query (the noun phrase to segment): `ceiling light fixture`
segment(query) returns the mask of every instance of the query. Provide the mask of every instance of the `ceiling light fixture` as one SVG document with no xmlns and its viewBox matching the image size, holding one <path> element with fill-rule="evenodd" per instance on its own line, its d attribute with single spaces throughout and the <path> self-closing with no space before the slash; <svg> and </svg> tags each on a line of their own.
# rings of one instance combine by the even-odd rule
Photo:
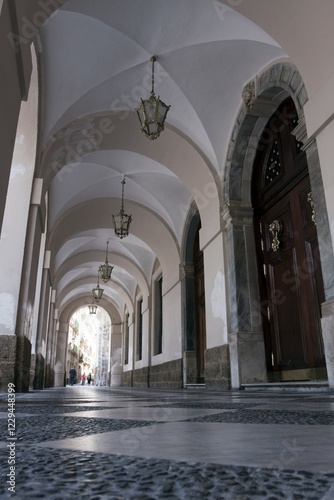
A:
<svg viewBox="0 0 334 500">
<path fill-rule="evenodd" d="M 95 301 L 93 298 L 93 303 L 88 306 L 89 308 L 89 313 L 92 314 L 96 314 L 97 310 L 97 306 L 98 307 L 95 303 Z"/>
<path fill-rule="evenodd" d="M 108 248 L 109 240 L 107 241 L 106 252 L 106 260 L 104 264 L 103 264 L 99 267 L 99 271 L 101 278 L 104 283 L 107 283 L 109 280 L 110 279 L 113 268 L 113 266 L 109 265 L 108 260 Z"/>
<path fill-rule="evenodd" d="M 152 63 L 152 88 L 150 97 L 145 100 L 141 99 L 141 103 L 136 110 L 138 115 L 141 126 L 141 131 L 150 139 L 156 139 L 164 129 L 164 125 L 167 113 L 169 111 L 170 107 L 160 100 L 160 97 L 156 98 L 154 91 L 154 62 L 156 61 L 156 57 L 152 56 L 150 60 Z"/>
<path fill-rule="evenodd" d="M 121 209 L 119 213 L 120 214 L 112 215 L 113 222 L 115 233 L 118 237 L 122 239 L 127 236 L 129 235 L 129 230 L 130 224 L 132 220 L 132 215 L 129 215 L 125 214 L 124 209 L 124 193 L 125 177 L 123 177 L 123 179 L 121 183 L 122 185 L 122 198 Z"/>
<path fill-rule="evenodd" d="M 98 280 L 97 285 L 96 287 L 92 289 L 93 299 L 96 301 L 94 302 L 99 302 L 99 301 L 102 297 L 104 289 L 100 288 L 99 283 L 99 269 L 98 272 Z"/>
</svg>

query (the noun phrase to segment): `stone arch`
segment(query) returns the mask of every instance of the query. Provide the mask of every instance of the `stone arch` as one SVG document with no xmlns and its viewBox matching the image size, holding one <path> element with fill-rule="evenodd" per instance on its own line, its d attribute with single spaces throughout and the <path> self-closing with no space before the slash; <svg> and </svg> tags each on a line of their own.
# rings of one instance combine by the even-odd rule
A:
<svg viewBox="0 0 334 500">
<path fill-rule="evenodd" d="M 229 145 L 224 177 L 224 188 L 222 201 L 227 261 L 228 306 L 230 315 L 229 333 L 232 373 L 231 371 L 232 387 L 237 388 L 243 383 L 266 382 L 266 374 L 262 328 L 260 319 L 256 312 L 259 299 L 253 225 L 253 212 L 251 200 L 251 184 L 253 163 L 258 142 L 266 124 L 283 100 L 290 96 L 294 102 L 300 120 L 294 132 L 297 139 L 303 143 L 307 156 L 311 186 L 315 205 L 320 216 L 317 228 L 322 265 L 326 300 L 332 298 L 334 293 L 333 283 L 334 261 L 326 206 L 319 159 L 315 141 L 308 141 L 303 109 L 308 99 L 306 88 L 296 67 L 289 62 L 280 62 L 266 69 L 246 85 L 248 99 L 244 102 L 236 121 Z"/>
<path fill-rule="evenodd" d="M 225 168 L 224 179 L 223 204 L 232 201 L 240 201 L 244 205 L 250 203 L 250 182 L 252 163 L 259 138 L 267 121 L 277 108 L 281 102 L 289 96 L 293 99 L 299 117 L 303 119 L 303 107 L 307 101 L 307 93 L 298 70 L 292 63 L 278 63 L 264 71 L 247 84 L 245 88 L 249 88 L 252 95 L 252 104 L 247 106 L 247 104 L 243 105 L 238 114 L 229 144 Z"/>
<path fill-rule="evenodd" d="M 65 374 L 66 356 L 68 339 L 69 325 L 70 319 L 77 310 L 84 307 L 91 302 L 91 297 L 86 294 L 82 294 L 81 296 L 75 298 L 66 304 L 60 312 L 57 326 L 58 336 L 57 334 L 56 357 L 56 362 L 57 370 L 55 367 L 56 373 L 55 386 L 62 386 L 64 380 Z M 116 325 L 121 325 L 122 322 L 121 313 L 116 305 L 110 299 L 102 298 L 99 304 L 106 312 L 110 318 L 112 327 L 111 335 L 115 334 L 119 336 L 120 330 L 119 331 L 113 327 L 113 318 Z"/>
</svg>

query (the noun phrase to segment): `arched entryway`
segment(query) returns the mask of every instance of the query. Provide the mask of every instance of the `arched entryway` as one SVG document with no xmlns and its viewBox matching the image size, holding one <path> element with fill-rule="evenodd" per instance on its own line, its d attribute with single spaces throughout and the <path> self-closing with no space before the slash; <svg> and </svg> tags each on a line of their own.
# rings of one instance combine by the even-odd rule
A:
<svg viewBox="0 0 334 500">
<path fill-rule="evenodd" d="M 303 241 L 297 236 L 297 247 L 306 246 L 301 261 L 294 263 L 291 256 L 294 250 L 290 249 L 290 262 L 299 267 L 299 280 L 303 280 L 305 269 L 313 265 L 316 270 L 308 268 L 309 289 L 314 289 L 313 296 L 317 296 L 316 304 L 321 304 L 322 315 L 320 323 L 321 333 L 320 342 L 311 361 L 298 369 L 295 363 L 294 370 L 308 370 L 307 376 L 313 379 L 324 377 L 321 338 L 325 344 L 325 357 L 328 379 L 333 381 L 334 369 L 331 357 L 331 312 L 325 305 L 332 300 L 334 292 L 334 262 L 330 230 L 321 175 L 320 161 L 315 140 L 308 137 L 303 108 L 307 101 L 307 93 L 296 67 L 286 61 L 266 69 L 244 88 L 250 90 L 244 94 L 253 97 L 241 109 L 233 131 L 224 175 L 222 216 L 224 221 L 229 319 L 229 344 L 231 363 L 231 386 L 237 389 L 243 384 L 266 382 L 275 378 L 268 375 L 268 367 L 272 376 L 275 371 L 275 352 L 268 347 L 268 335 L 265 342 L 263 314 L 267 314 L 267 299 L 259 288 L 258 263 L 254 230 L 254 212 L 264 203 L 269 203 L 271 199 L 258 193 L 258 199 L 253 209 L 252 180 L 260 168 L 255 160 L 261 148 L 270 156 L 269 143 L 270 134 L 265 135 L 263 143 L 259 145 L 262 134 L 266 132 L 268 121 L 286 100 L 292 98 L 296 111 L 293 125 L 295 138 L 303 143 L 303 154 L 297 161 L 298 180 L 303 181 L 293 196 L 282 186 L 277 191 L 277 197 L 284 194 L 300 201 L 299 213 L 302 221 Z M 269 225 L 282 215 L 274 211 L 275 196 L 272 197 L 273 208 L 268 205 L 267 231 L 262 237 L 267 239 L 266 243 L 280 266 L 279 251 L 274 252 L 271 246 L 275 237 L 275 224 L 269 232 Z M 319 344 L 318 335 L 302 341 L 304 352 L 315 350 L 311 343 Z M 289 286 L 296 286 L 296 278 L 289 268 L 282 270 L 284 281 L 290 280 Z M 302 157 L 307 160 L 309 181 L 298 160 Z M 308 320 L 301 321 L 319 324 L 320 312 L 312 318 L 307 310 Z M 274 161 L 267 161 L 268 171 L 275 178 Z M 306 310 L 311 299 L 303 299 L 297 306 Z M 284 291 L 282 297 L 286 299 L 287 306 L 292 298 Z M 285 358 L 287 369 L 292 353 L 288 352 Z M 273 290 L 281 289 L 282 282 L 274 283 Z M 286 311 L 284 317 L 289 324 L 291 313 Z M 277 272 L 271 270 L 276 279 L 281 274 L 277 266 Z M 315 211 L 316 228 L 312 220 L 313 207 Z M 323 297 L 319 281 L 321 275 L 323 282 Z M 276 235 L 279 240 L 282 232 L 279 226 Z M 293 204 L 292 216 L 296 216 L 297 210 Z M 307 373 L 299 372 L 298 377 L 305 378 Z M 289 237 L 290 226 L 293 222 L 286 222 Z M 274 299 L 276 307 L 279 300 L 279 294 Z M 312 192 L 314 208 L 310 202 Z M 286 239 L 280 248 L 289 243 Z M 292 170 L 290 182 L 295 175 Z M 261 233 L 256 238 L 261 241 Z"/>
<path fill-rule="evenodd" d="M 193 384 L 201 384 L 205 383 L 205 361 L 206 339 L 205 295 L 204 270 L 203 252 L 200 250 L 199 235 L 201 225 L 201 221 L 198 212 L 192 213 L 188 226 L 183 267 L 183 292 L 185 300 L 184 305 L 184 353 L 183 357 L 184 367 L 184 385 Z"/>
<path fill-rule="evenodd" d="M 281 104 L 269 120 L 261 136 L 254 161 L 252 185 L 252 201 L 254 209 L 254 225 L 258 264 L 261 314 L 265 342 L 266 360 L 269 381 L 303 380 L 326 379 L 325 357 L 321 332 L 321 303 L 325 300 L 314 207 L 306 155 L 301 145 L 292 133 L 298 122 L 298 116 L 291 97 Z"/>
<path fill-rule="evenodd" d="M 195 317 L 195 345 L 197 369 L 196 382 L 203 384 L 205 381 L 205 361 L 204 357 L 206 348 L 206 331 L 205 308 L 205 295 L 204 272 L 203 252 L 200 250 L 199 237 L 199 231 L 201 226 L 199 221 L 197 226 L 193 252 L 194 274 L 194 285 L 195 291 L 194 295 Z"/>
</svg>

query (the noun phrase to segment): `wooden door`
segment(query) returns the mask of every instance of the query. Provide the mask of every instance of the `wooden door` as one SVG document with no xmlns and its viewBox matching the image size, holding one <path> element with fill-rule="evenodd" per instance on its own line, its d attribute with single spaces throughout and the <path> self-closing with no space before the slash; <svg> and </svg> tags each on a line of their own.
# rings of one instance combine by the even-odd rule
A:
<svg viewBox="0 0 334 500">
<path fill-rule="evenodd" d="M 254 221 L 257 244 L 261 305 L 266 348 L 267 366 L 272 375 L 270 380 L 301 380 L 325 377 L 325 363 L 320 324 L 321 311 L 320 305 L 324 300 L 324 294 L 313 203 L 305 154 L 290 133 L 296 122 L 296 115 L 292 102 L 284 104 L 269 123 L 266 132 L 266 147 L 258 153 L 255 164 L 258 172 L 253 181 L 253 200 L 255 208 L 255 217 Z"/>
<path fill-rule="evenodd" d="M 195 307 L 196 329 L 196 344 L 197 378 L 197 383 L 204 383 L 205 379 L 205 361 L 206 339 L 206 327 L 205 304 L 205 295 L 204 272 L 203 254 L 199 248 L 199 227 L 198 229 L 194 247 L 194 261 L 195 295 Z"/>
</svg>

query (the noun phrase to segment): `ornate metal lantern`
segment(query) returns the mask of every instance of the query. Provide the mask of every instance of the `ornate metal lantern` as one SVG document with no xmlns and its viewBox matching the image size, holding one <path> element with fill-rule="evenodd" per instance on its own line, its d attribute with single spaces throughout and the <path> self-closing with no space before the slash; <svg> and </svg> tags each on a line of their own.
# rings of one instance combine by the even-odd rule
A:
<svg viewBox="0 0 334 500">
<path fill-rule="evenodd" d="M 98 280 L 97 285 L 96 287 L 92 289 L 93 298 L 97 304 L 99 301 L 102 297 L 104 289 L 100 288 L 99 283 L 99 270 L 98 273 Z"/>
<path fill-rule="evenodd" d="M 101 278 L 104 283 L 107 283 L 109 280 L 110 279 L 113 268 L 113 266 L 109 265 L 108 260 L 108 247 L 109 241 L 107 241 L 106 252 L 106 260 L 104 264 L 103 264 L 99 267 L 99 271 Z"/>
<path fill-rule="evenodd" d="M 160 100 L 160 98 L 155 96 L 154 89 L 154 62 L 156 61 L 156 57 L 152 56 L 150 60 L 152 63 L 152 88 L 150 97 L 145 100 L 141 99 L 141 103 L 136 110 L 138 115 L 141 126 L 141 131 L 150 139 L 156 139 L 164 129 L 165 120 L 170 107 Z"/>
<path fill-rule="evenodd" d="M 123 178 L 122 183 L 122 198 L 121 209 L 119 213 L 115 215 L 112 214 L 113 223 L 114 227 L 115 233 L 118 237 L 122 239 L 127 236 L 129 235 L 129 230 L 130 224 L 132 220 L 132 215 L 127 215 L 124 211 L 124 192 L 125 178 Z"/>
<path fill-rule="evenodd" d="M 97 306 L 98 307 L 95 303 L 95 301 L 93 298 L 93 303 L 88 306 L 89 308 L 89 313 L 92 314 L 96 314 L 97 310 Z"/>
</svg>

